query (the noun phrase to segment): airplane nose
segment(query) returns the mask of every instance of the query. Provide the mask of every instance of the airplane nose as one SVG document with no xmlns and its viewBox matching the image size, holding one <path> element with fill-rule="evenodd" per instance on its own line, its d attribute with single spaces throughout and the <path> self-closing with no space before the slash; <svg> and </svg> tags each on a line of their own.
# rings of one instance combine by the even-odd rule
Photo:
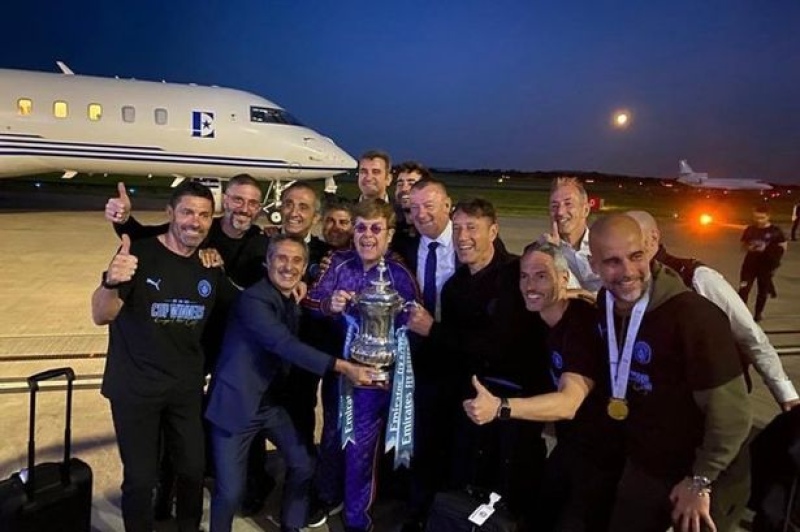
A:
<svg viewBox="0 0 800 532">
<path fill-rule="evenodd" d="M 357 167 L 357 161 L 346 152 L 335 144 L 331 139 L 326 137 L 325 140 L 329 143 L 325 150 L 325 153 L 329 161 L 333 164 L 340 167 L 344 170 L 350 170 Z"/>
</svg>

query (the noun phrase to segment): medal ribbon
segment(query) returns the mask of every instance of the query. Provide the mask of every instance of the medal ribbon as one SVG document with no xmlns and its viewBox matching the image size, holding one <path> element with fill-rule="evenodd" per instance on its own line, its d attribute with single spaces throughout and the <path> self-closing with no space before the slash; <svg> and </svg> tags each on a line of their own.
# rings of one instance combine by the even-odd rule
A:
<svg viewBox="0 0 800 532">
<path fill-rule="evenodd" d="M 606 315 L 607 337 L 612 395 L 614 399 L 624 400 L 626 396 L 632 356 L 634 344 L 646 309 L 649 302 L 650 297 L 649 288 L 644 295 L 637 301 L 632 310 L 630 323 L 626 334 L 621 359 L 614 322 L 614 299 L 610 291 L 606 291 Z"/>
</svg>

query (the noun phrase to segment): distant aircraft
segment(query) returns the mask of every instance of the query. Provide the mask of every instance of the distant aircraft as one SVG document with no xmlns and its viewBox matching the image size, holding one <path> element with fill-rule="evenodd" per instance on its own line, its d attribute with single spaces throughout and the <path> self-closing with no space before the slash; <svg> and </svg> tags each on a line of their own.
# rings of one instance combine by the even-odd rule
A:
<svg viewBox="0 0 800 532">
<path fill-rule="evenodd" d="M 692 187 L 711 189 L 736 190 L 771 190 L 773 187 L 767 183 L 758 180 L 748 179 L 722 178 L 709 178 L 707 173 L 702 173 L 694 172 L 686 160 L 679 160 L 679 176 L 677 180 L 679 182 Z"/>
<path fill-rule="evenodd" d="M 271 190 L 277 203 L 285 181 L 327 178 L 356 168 L 357 162 L 330 139 L 302 124 L 283 108 L 264 98 L 239 90 L 214 86 L 143 81 L 75 75 L 65 64 L 58 62 L 61 73 L 0 69 L 0 178 L 60 171 L 67 180 L 79 173 L 176 176 L 178 182 L 186 177 L 227 178 L 244 172 L 259 180 L 272 182 Z"/>
</svg>

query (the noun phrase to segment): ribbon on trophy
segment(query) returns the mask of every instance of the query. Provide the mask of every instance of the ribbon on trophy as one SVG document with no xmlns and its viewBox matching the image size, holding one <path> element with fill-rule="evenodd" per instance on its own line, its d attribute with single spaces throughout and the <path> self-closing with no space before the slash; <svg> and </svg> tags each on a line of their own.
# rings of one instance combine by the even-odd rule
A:
<svg viewBox="0 0 800 532">
<path fill-rule="evenodd" d="M 348 443 L 355 443 L 354 418 L 353 391 L 352 383 L 347 379 L 340 375 L 339 382 L 339 404 L 337 422 L 337 426 L 341 431 L 341 440 L 343 450 Z M 345 360 L 349 359 L 350 347 L 353 339 L 357 333 L 359 328 L 358 324 L 355 318 L 347 313 L 342 313 L 347 323 L 347 330 L 344 344 L 343 357 Z"/>
<path fill-rule="evenodd" d="M 410 460 L 413 453 L 414 409 L 413 393 L 414 389 L 414 377 L 407 334 L 407 327 L 403 326 L 395 332 L 397 349 L 388 417 L 388 424 L 385 439 L 385 453 L 395 449 L 394 466 L 396 470 L 401 464 L 410 467 Z"/>
</svg>

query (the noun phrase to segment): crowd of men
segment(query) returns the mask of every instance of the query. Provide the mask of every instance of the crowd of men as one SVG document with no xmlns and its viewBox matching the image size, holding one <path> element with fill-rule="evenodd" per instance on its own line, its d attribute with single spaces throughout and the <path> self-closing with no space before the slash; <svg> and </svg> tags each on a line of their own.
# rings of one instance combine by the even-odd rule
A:
<svg viewBox="0 0 800 532">
<path fill-rule="evenodd" d="M 257 513 L 276 482 L 265 473 L 265 438 L 275 445 L 286 464 L 280 519 L 283 532 L 318 526 L 340 511 L 347 532 L 374 530 L 372 505 L 384 493 L 405 498 L 403 532 L 421 531 L 439 492 L 475 487 L 498 492 L 521 530 L 596 531 L 734 530 L 748 496 L 747 440 L 752 426 L 746 367 L 752 363 L 784 411 L 800 403 L 775 351 L 737 293 L 719 273 L 697 261 L 668 255 L 654 217 L 642 211 L 602 216 L 589 227 L 589 199 L 580 181 L 567 177 L 554 180 L 550 196 L 551 231 L 532 240 L 519 257 L 505 249 L 494 205 L 480 197 L 453 202 L 445 186 L 418 163 L 406 162 L 393 169 L 388 153 L 370 150 L 358 160 L 359 197 L 348 200 L 298 182 L 284 189 L 281 200 L 282 227 L 266 232 L 256 225 L 262 198 L 260 184 L 246 174 L 230 179 L 222 200 L 222 216 L 214 219 L 213 197 L 204 186 L 186 181 L 173 190 L 164 226 L 142 226 L 131 215 L 132 206 L 123 184 L 105 211 L 122 240 L 91 299 L 94 321 L 110 326 L 109 352 L 102 392 L 109 399 L 123 467 L 122 510 L 127 532 L 152 532 L 155 519 L 172 518 L 172 499 L 179 531 L 197 532 L 201 523 L 203 477 L 212 475 L 211 532 L 230 531 L 235 513 Z M 388 379 L 374 368 L 348 359 L 358 316 L 357 294 L 387 278 L 406 303 L 395 319 L 399 353 Z M 554 422 L 557 444 L 549 454 L 541 431 Z M 396 426 L 406 404 L 414 404 L 408 427 Z M 317 431 L 315 413 L 320 387 L 324 425 Z M 380 460 L 385 448 L 393 448 L 394 463 Z M 311 233 L 320 222 L 322 239 Z"/>
</svg>

